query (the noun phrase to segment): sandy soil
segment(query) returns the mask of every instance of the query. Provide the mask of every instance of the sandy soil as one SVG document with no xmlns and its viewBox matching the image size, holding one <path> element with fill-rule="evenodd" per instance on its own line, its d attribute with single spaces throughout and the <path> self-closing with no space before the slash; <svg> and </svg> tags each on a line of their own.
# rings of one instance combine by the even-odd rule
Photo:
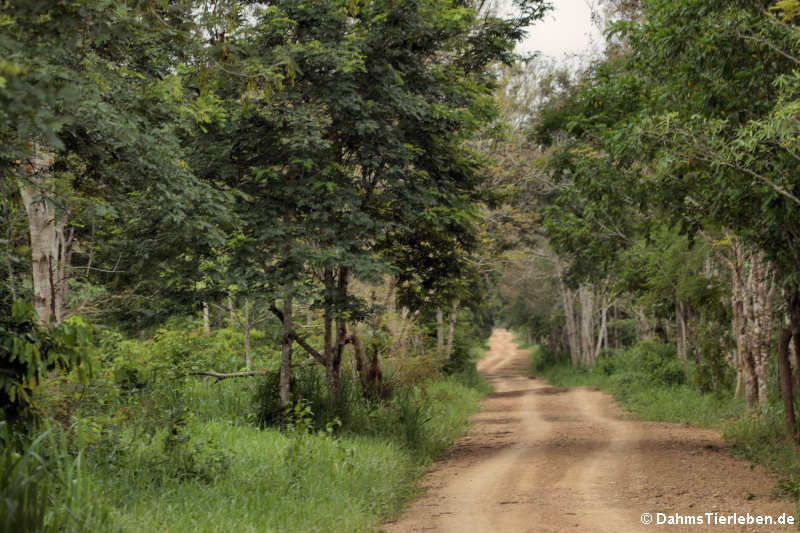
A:
<svg viewBox="0 0 800 533">
<path fill-rule="evenodd" d="M 628 419 L 607 394 L 588 388 L 557 388 L 527 375 L 529 360 L 527 353 L 516 348 L 508 331 L 497 329 L 490 339 L 490 352 L 477 366 L 497 391 L 485 401 L 468 435 L 457 441 L 445 457 L 434 465 L 424 481 L 425 495 L 410 506 L 401 520 L 385 525 L 383 531 L 393 533 L 425 531 L 448 532 L 614 533 L 660 531 L 691 532 L 720 531 L 750 532 L 795 531 L 797 526 L 722 525 L 719 521 L 732 513 L 777 516 L 794 513 L 794 503 L 770 496 L 776 477 L 726 453 L 718 432 L 678 424 L 643 422 Z M 684 519 L 682 525 L 656 524 L 677 513 Z M 643 513 L 650 513 L 654 522 L 646 526 L 641 522 Z M 702 525 L 692 524 L 698 515 L 706 522 Z"/>
</svg>

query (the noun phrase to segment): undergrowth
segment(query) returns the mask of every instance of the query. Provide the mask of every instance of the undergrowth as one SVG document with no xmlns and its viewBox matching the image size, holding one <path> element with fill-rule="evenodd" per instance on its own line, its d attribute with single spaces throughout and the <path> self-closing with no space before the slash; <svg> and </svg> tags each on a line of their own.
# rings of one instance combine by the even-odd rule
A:
<svg viewBox="0 0 800 533">
<path fill-rule="evenodd" d="M 290 408 L 277 408 L 273 375 L 268 371 L 264 377 L 218 381 L 188 376 L 185 368 L 171 367 L 144 350 L 136 373 L 128 371 L 128 360 L 102 367 L 87 387 L 59 379 L 42 387 L 40 397 L 43 410 L 58 414 L 59 424 L 50 424 L 39 437 L 20 441 L 20 452 L 10 446 L 10 437 L 4 439 L 5 458 L 0 463 L 5 508 L 0 514 L 6 522 L 0 533 L 36 531 L 117 531 L 132 532 L 169 531 L 214 532 L 369 532 L 396 513 L 417 491 L 416 482 L 426 466 L 464 430 L 488 388 L 474 370 L 475 350 L 448 372 L 438 370 L 404 382 L 395 380 L 390 397 L 365 398 L 349 368 L 343 370 L 342 402 L 334 408 L 326 394 L 321 367 L 297 365 Z"/>
<path fill-rule="evenodd" d="M 398 510 L 403 502 L 415 494 L 415 483 L 424 466 L 465 429 L 468 417 L 476 410 L 483 393 L 461 383 L 457 377 L 448 377 L 401 390 L 389 402 L 357 414 L 350 413 L 350 426 L 318 425 L 308 402 L 296 403 L 293 423 L 283 429 L 239 423 L 235 418 L 205 415 L 193 419 L 183 430 L 195 443 L 211 444 L 224 466 L 213 471 L 213 476 L 182 479 L 176 476 L 160 476 L 160 482 L 135 483 L 136 464 L 122 464 L 115 470 L 102 470 L 97 481 L 118 510 L 119 520 L 126 531 L 184 531 L 213 532 L 221 529 L 245 532 L 368 532 Z M 193 393 L 197 395 L 200 385 L 193 385 Z M 243 393 L 247 388 L 244 382 L 239 382 Z"/>
<path fill-rule="evenodd" d="M 143 532 L 368 532 L 393 515 L 417 492 L 416 482 L 426 466 L 462 432 L 489 388 L 475 370 L 475 361 L 481 354 L 476 345 L 458 344 L 448 366 L 435 356 L 408 358 L 385 366 L 386 388 L 374 394 L 363 390 L 354 368 L 343 366 L 341 399 L 337 404 L 328 397 L 323 368 L 309 361 L 296 361 L 288 409 L 278 405 L 277 359 L 265 352 L 259 355 L 263 375 L 219 381 L 191 374 L 202 368 L 237 370 L 235 358 L 224 350 L 236 339 L 226 330 L 209 337 L 162 328 L 150 339 L 138 341 L 110 332 L 102 333 L 93 356 L 97 363 L 91 380 L 83 383 L 71 375 L 47 377 L 37 389 L 35 399 L 41 422 L 27 433 L 13 432 L 0 421 L 0 533 L 104 531 Z"/>
</svg>

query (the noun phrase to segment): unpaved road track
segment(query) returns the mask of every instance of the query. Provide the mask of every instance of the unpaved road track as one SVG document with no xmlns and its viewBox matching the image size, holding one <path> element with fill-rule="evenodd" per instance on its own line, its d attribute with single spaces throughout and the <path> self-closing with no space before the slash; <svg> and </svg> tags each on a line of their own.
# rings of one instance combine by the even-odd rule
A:
<svg viewBox="0 0 800 533">
<path fill-rule="evenodd" d="M 493 331 L 488 355 L 477 366 L 496 391 L 485 402 L 468 435 L 457 442 L 443 460 L 435 464 L 425 480 L 426 494 L 410 506 L 401 520 L 383 526 L 387 533 L 427 531 L 465 533 L 477 532 L 526 533 L 617 533 L 659 531 L 688 532 L 797 531 L 796 526 L 720 525 L 643 525 L 640 516 L 649 511 L 657 522 L 659 512 L 669 515 L 696 516 L 706 513 L 768 515 L 793 514 L 794 504 L 769 496 L 776 478 L 726 454 L 717 432 L 675 424 L 628 420 L 607 394 L 587 388 L 556 388 L 528 376 L 529 360 L 527 353 L 516 348 L 508 331 L 500 329 Z"/>
</svg>

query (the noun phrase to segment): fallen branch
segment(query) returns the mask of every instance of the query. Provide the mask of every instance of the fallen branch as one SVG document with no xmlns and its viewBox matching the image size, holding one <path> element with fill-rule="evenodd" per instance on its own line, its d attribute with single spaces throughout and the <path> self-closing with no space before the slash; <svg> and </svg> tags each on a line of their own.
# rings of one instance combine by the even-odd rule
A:
<svg viewBox="0 0 800 533">
<path fill-rule="evenodd" d="M 191 372 L 187 375 L 196 376 L 214 377 L 218 382 L 227 378 L 242 377 L 248 377 L 266 374 L 266 370 L 254 370 L 256 371 L 251 371 L 228 373 L 221 373 L 214 371 Z"/>
</svg>

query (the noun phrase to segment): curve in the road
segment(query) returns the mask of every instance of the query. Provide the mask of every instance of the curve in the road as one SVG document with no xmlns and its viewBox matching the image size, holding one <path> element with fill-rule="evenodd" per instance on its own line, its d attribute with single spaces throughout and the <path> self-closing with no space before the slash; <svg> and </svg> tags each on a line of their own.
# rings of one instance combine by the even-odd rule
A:
<svg viewBox="0 0 800 533">
<path fill-rule="evenodd" d="M 457 442 L 445 458 L 436 464 L 426 479 L 426 495 L 411 505 L 402 519 L 384 526 L 386 533 L 426 531 L 461 533 L 481 532 L 538 533 L 620 533 L 652 531 L 660 526 L 641 524 L 642 512 L 695 515 L 707 512 L 774 514 L 794 511 L 791 503 L 768 497 L 774 478 L 720 452 L 723 445 L 715 432 L 673 424 L 634 421 L 626 419 L 607 394 L 586 388 L 557 388 L 528 376 L 529 355 L 515 346 L 511 332 L 497 328 L 490 339 L 490 352 L 477 366 L 496 391 L 484 403 L 468 435 Z M 664 526 L 673 531 L 721 531 L 719 526 Z M 789 529 L 747 526 L 722 528 L 726 531 L 777 531 Z"/>
</svg>

